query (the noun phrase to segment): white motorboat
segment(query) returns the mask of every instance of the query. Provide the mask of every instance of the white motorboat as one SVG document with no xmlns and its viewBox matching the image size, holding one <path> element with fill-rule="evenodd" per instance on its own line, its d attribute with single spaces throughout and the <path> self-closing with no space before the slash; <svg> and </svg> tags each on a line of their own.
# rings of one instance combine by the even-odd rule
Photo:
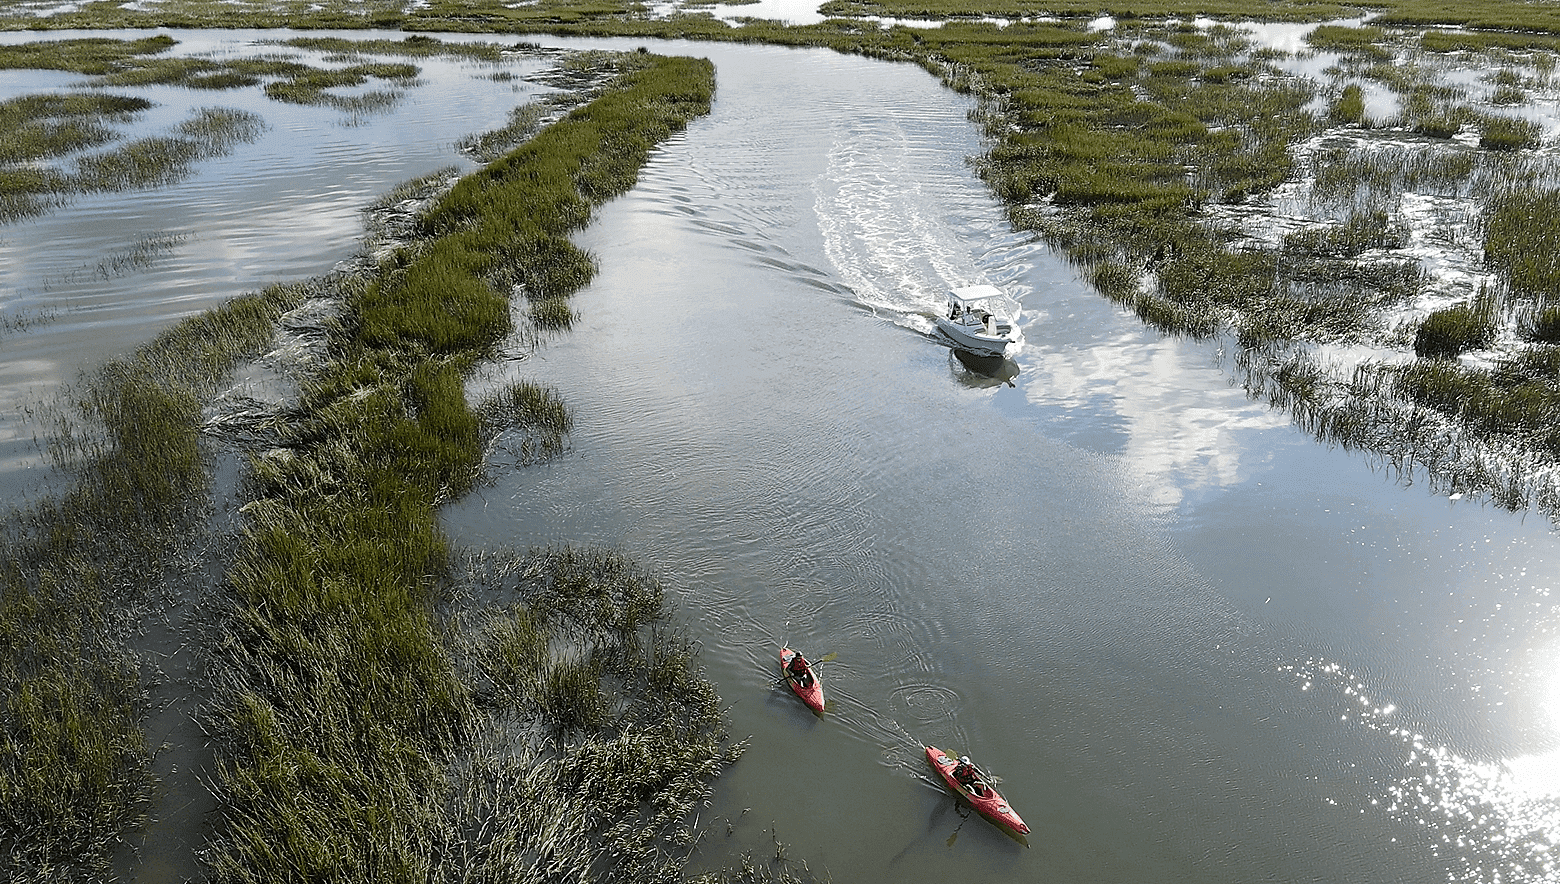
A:
<svg viewBox="0 0 1560 884">
<path fill-rule="evenodd" d="M 960 349 L 982 356 L 1003 356 L 1008 346 L 1019 339 L 1016 326 L 1017 310 L 1010 317 L 1000 313 L 1003 305 L 1011 302 L 1003 292 L 994 286 L 983 284 L 954 288 L 949 291 L 948 312 L 936 318 L 936 327 Z"/>
</svg>

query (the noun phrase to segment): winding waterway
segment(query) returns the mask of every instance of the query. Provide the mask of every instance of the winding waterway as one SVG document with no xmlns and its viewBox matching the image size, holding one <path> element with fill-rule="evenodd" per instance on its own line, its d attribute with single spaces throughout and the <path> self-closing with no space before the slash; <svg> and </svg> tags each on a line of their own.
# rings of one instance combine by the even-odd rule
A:
<svg viewBox="0 0 1560 884">
<path fill-rule="evenodd" d="M 1548 522 L 1434 495 L 1354 453 L 1322 447 L 1234 386 L 1216 345 L 1164 339 L 1096 295 L 1040 243 L 1014 233 L 964 159 L 983 150 L 968 103 L 918 69 L 809 50 L 670 44 L 655 51 L 710 56 L 718 65 L 715 109 L 659 151 L 631 193 L 607 205 L 578 240 L 601 260 L 599 278 L 573 300 L 581 321 L 528 358 L 492 367 L 473 386 L 520 376 L 554 386 L 577 411 L 570 453 L 545 466 L 495 469 L 490 481 L 444 514 L 451 535 L 465 545 L 599 543 L 622 549 L 651 568 L 670 588 L 748 748 L 701 817 L 700 862 L 724 866 L 735 852 L 786 856 L 838 881 L 1553 881 L 1560 827 L 1560 637 L 1556 637 L 1560 544 Z M 943 287 L 991 281 L 1023 301 L 1025 345 L 994 378 L 970 370 L 926 334 Z M 1003 791 L 1034 829 L 1026 849 L 977 818 L 964 821 L 919 754 L 923 743 L 964 751 L 1003 778 Z M 779 643 L 839 658 L 822 669 L 831 709 L 818 719 L 774 683 Z M 355 233 L 344 216 L 341 250 L 239 266 L 232 277 L 245 290 L 345 258 Z M 35 224 L 93 254 L 96 223 L 77 209 L 3 230 L 8 263 Z M 82 318 L 82 334 L 56 358 L 79 366 L 127 345 L 115 323 Z M 494 126 L 516 100 L 505 85 L 467 119 L 462 132 Z M 165 298 L 153 275 L 125 276 L 128 303 Z M 409 103 L 392 114 L 411 142 L 432 140 Z M 13 339 L 5 340 L 0 372 L 16 373 Z M 312 217 L 308 199 L 278 225 Z M 14 385 L 6 404 L 31 401 Z"/>
</svg>

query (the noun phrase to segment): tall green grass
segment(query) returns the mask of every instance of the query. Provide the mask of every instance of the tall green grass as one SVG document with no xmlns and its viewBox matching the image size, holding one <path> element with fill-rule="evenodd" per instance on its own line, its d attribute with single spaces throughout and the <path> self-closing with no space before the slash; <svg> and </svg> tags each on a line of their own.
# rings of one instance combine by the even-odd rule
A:
<svg viewBox="0 0 1560 884">
<path fill-rule="evenodd" d="M 1503 360 L 1495 371 L 1480 370 L 1444 360 L 1425 360 L 1396 370 L 1392 378 L 1397 392 L 1433 410 L 1456 417 L 1485 434 L 1516 439 L 1552 457 L 1560 454 L 1560 425 L 1552 419 L 1560 405 L 1560 377 L 1556 376 L 1553 352 L 1544 351 L 1540 360 L 1532 356 Z"/>
<path fill-rule="evenodd" d="M 307 383 L 285 447 L 254 463 L 249 527 L 230 581 L 238 604 L 228 625 L 222 693 L 215 722 L 227 751 L 218 783 L 226 822 L 210 856 L 218 881 L 272 880 L 292 873 L 335 880 L 432 879 L 465 872 L 439 865 L 453 845 L 445 805 L 461 787 L 460 761 L 474 751 L 480 713 L 463 673 L 443 645 L 434 611 L 450 590 L 450 551 L 435 518 L 436 506 L 465 492 L 475 479 L 486 441 L 504 420 L 540 420 L 556 434 L 567 426 L 567 412 L 552 398 L 515 389 L 480 413 L 465 402 L 464 376 L 512 330 L 508 293 L 518 284 L 527 296 L 562 299 L 590 277 L 566 235 L 586 224 L 594 205 L 630 186 L 652 147 L 709 107 L 714 72 L 709 62 L 643 55 L 630 56 L 615 86 L 493 164 L 459 182 L 425 217 L 421 240 L 397 251 L 349 306 L 331 366 Z M 611 853 L 563 851 L 564 860 L 585 870 L 603 862 L 650 864 L 657 855 L 637 847 L 658 838 L 638 814 L 671 786 L 650 754 L 651 731 L 640 729 L 594 738 L 552 769 L 588 804 L 560 818 L 601 820 Z M 608 677 L 624 680 L 622 664 L 600 646 L 525 674 L 528 702 L 566 731 L 594 730 L 618 720 L 620 701 L 605 700 Z M 613 601 L 587 567 L 552 581 L 533 604 L 549 611 L 574 611 L 579 592 L 593 617 L 610 616 L 615 648 L 653 612 L 630 600 Z M 590 753 L 652 766 L 606 786 Z M 488 841 L 481 856 L 535 861 L 534 844 Z M 507 767 L 518 787 L 523 773 Z"/>
<path fill-rule="evenodd" d="M 1307 43 L 1315 49 L 1354 54 L 1378 61 L 1386 61 L 1392 58 L 1393 52 L 1381 45 L 1388 36 L 1382 28 L 1374 25 L 1354 27 L 1324 24 L 1313 29 L 1305 38 Z"/>
<path fill-rule="evenodd" d="M 573 426 L 573 412 L 554 391 L 527 381 L 520 381 L 497 390 L 476 406 L 488 448 L 501 443 L 507 444 L 514 458 L 521 463 L 534 463 L 562 454 L 566 439 Z M 517 435 L 518 441 L 507 441 Z"/>
<path fill-rule="evenodd" d="M 1362 87 L 1356 83 L 1350 83 L 1343 87 L 1338 97 L 1331 104 L 1327 115 L 1331 122 L 1341 124 L 1364 125 L 1366 121 Z"/>
<path fill-rule="evenodd" d="M 697 669 L 692 644 L 666 622 L 662 587 L 644 571 L 611 551 L 565 547 L 520 553 L 502 548 L 462 559 L 457 573 L 455 593 L 487 604 L 469 606 L 451 622 L 451 645 L 466 682 L 473 687 L 472 737 L 462 745 L 457 771 L 482 771 L 484 777 L 453 778 L 454 804 L 487 824 L 463 837 L 451 853 L 454 874 L 496 880 L 527 879 L 539 861 L 571 879 L 622 881 L 680 880 L 694 836 L 687 816 L 710 795 L 710 781 L 743 747 L 726 743 L 719 698 Z M 481 734 L 498 734 L 528 750 L 481 738 Z"/>
<path fill-rule="evenodd" d="M 37 41 L 26 43 L 0 46 L 0 69 L 57 70 L 96 75 L 110 75 L 168 51 L 178 42 L 166 34 L 132 40 L 122 40 L 107 38 L 89 38 Z"/>
<path fill-rule="evenodd" d="M 152 104 L 145 99 L 101 93 L 79 94 L 42 93 L 21 96 L 0 102 L 0 164 L 14 164 L 63 156 L 107 143 L 118 137 L 104 122 L 126 120 L 150 108 Z"/>
<path fill-rule="evenodd" d="M 1471 303 L 1461 304 L 1435 311 L 1421 323 L 1416 332 L 1414 347 L 1416 356 L 1434 359 L 1455 357 L 1467 351 L 1486 348 L 1493 343 L 1497 329 L 1493 298 L 1479 297 Z"/>
<path fill-rule="evenodd" d="M 17 881 L 46 880 L 68 868 L 87 878 L 107 878 L 115 846 L 140 826 L 155 794 L 150 747 L 140 727 L 146 700 L 140 660 L 130 649 L 128 633 L 152 591 L 204 514 L 208 470 L 200 441 L 199 405 L 242 357 L 255 355 L 270 339 L 275 318 L 296 300 L 295 290 L 279 287 L 177 325 L 138 350 L 88 375 L 50 433 L 50 454 L 72 480 L 68 492 L 11 515 L 0 553 L 0 703 L 0 874 Z"/>
<path fill-rule="evenodd" d="M 1486 208 L 1484 228 L 1484 250 L 1487 264 L 1498 273 L 1513 294 L 1526 299 L 1554 302 L 1560 295 L 1560 190 L 1521 188 L 1507 191 L 1494 197 Z"/>
</svg>

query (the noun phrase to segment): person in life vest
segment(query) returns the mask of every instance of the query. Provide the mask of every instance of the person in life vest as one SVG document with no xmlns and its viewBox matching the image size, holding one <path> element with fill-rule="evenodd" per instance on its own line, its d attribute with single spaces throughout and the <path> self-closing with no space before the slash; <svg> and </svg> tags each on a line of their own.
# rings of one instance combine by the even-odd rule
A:
<svg viewBox="0 0 1560 884">
<path fill-rule="evenodd" d="M 978 771 L 967 756 L 961 756 L 958 763 L 952 771 L 953 778 L 976 796 L 985 796 L 985 785 L 980 779 Z"/>
<path fill-rule="evenodd" d="M 794 679 L 799 686 L 805 688 L 811 684 L 812 678 L 811 672 L 806 661 L 800 653 L 795 653 L 787 667 L 788 677 Z"/>
</svg>

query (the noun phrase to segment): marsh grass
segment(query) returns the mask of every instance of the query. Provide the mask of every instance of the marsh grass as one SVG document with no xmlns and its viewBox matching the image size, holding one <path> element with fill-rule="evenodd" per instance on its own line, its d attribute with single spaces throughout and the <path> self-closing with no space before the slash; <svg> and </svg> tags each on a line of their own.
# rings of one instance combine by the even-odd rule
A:
<svg viewBox="0 0 1560 884">
<path fill-rule="evenodd" d="M 567 436 L 573 425 L 572 411 L 556 392 L 528 381 L 519 381 L 497 391 L 475 406 L 489 453 L 496 447 L 504 448 L 513 460 L 521 464 L 537 463 L 564 453 Z M 490 462 L 492 458 L 490 453 L 484 460 Z"/>
<path fill-rule="evenodd" d="M 1524 336 L 1528 339 L 1539 343 L 1550 344 L 1560 343 L 1560 306 L 1550 306 L 1531 311 L 1519 325 Z"/>
<path fill-rule="evenodd" d="M 332 37 L 299 37 L 282 41 L 279 45 L 355 58 L 368 55 L 395 55 L 418 58 L 447 57 L 495 63 L 502 60 L 505 53 L 527 49 L 523 46 L 504 47 L 496 43 L 444 42 L 428 35 L 412 34 L 401 40 L 378 39 L 374 40 L 355 40 Z M 529 49 L 537 51 L 533 44 Z"/>
<path fill-rule="evenodd" d="M 1528 100 L 1528 93 L 1519 85 L 1500 85 L 1491 95 L 1490 99 L 1491 103 L 1496 105 L 1511 106 L 1526 104 Z"/>
<path fill-rule="evenodd" d="M 1551 417 L 1560 406 L 1560 381 L 1554 374 L 1552 354 L 1544 353 L 1545 361 L 1502 360 L 1495 371 L 1472 369 L 1448 360 L 1426 360 L 1395 370 L 1392 380 L 1398 392 L 1417 403 L 1468 424 L 1485 434 L 1515 439 L 1552 457 L 1560 453 L 1560 428 Z"/>
<path fill-rule="evenodd" d="M 204 108 L 197 111 L 192 118 L 181 123 L 177 129 L 181 134 L 194 140 L 202 146 L 203 157 L 224 155 L 236 144 L 256 142 L 268 126 L 262 117 L 249 111 L 229 108 Z"/>
<path fill-rule="evenodd" d="M 1353 213 L 1342 225 L 1328 225 L 1295 232 L 1284 236 L 1282 249 L 1285 253 L 1338 258 L 1357 258 L 1369 250 L 1402 248 L 1407 242 L 1407 230 L 1400 224 L 1394 224 L 1384 210 L 1370 210 Z"/>
<path fill-rule="evenodd" d="M 521 752 L 476 738 L 465 742 L 456 771 L 487 771 L 473 782 L 453 778 L 455 801 L 466 820 L 479 800 L 499 784 L 527 798 L 474 814 L 486 824 L 461 841 L 455 853 L 461 874 L 502 872 L 516 880 L 536 880 L 539 862 L 599 881 L 676 880 L 685 866 L 693 834 L 686 817 L 709 796 L 711 780 L 743 750 L 726 739 L 718 696 L 696 667 L 693 645 L 666 621 L 663 587 L 648 574 L 618 554 L 606 550 L 565 547 L 522 552 L 500 549 L 462 558 L 453 595 L 487 603 L 466 604 L 447 629 L 451 647 L 476 697 L 473 734 L 500 732 L 520 736 Z"/>
<path fill-rule="evenodd" d="M 1495 115 L 1484 115 L 1479 118 L 1480 146 L 1486 150 L 1501 151 L 1512 151 L 1537 148 L 1541 142 L 1543 129 L 1542 125 L 1535 121 Z"/>
<path fill-rule="evenodd" d="M 1319 50 L 1352 54 L 1381 62 L 1389 61 L 1394 55 L 1390 50 L 1381 45 L 1387 39 L 1387 33 L 1383 28 L 1376 26 L 1351 27 L 1335 25 L 1322 25 L 1313 29 L 1305 38 L 1308 45 Z"/>
<path fill-rule="evenodd" d="M 387 80 L 409 86 L 420 72 L 415 66 L 403 63 L 378 62 L 357 64 L 338 69 L 327 70 L 307 68 L 296 71 L 286 78 L 267 84 L 264 88 L 265 95 L 273 100 L 302 105 L 326 105 L 344 111 L 361 113 L 382 112 L 392 107 L 400 96 L 395 92 L 376 90 L 354 95 L 339 95 L 329 90 L 363 86 L 372 79 Z"/>
<path fill-rule="evenodd" d="M 1484 252 L 1488 266 L 1495 270 L 1514 296 L 1532 300 L 1552 298 L 1560 291 L 1560 190 L 1521 188 L 1503 192 L 1491 199 L 1485 213 L 1484 230 Z"/>
<path fill-rule="evenodd" d="M 1466 193 L 1470 180 L 1487 161 L 1476 152 L 1467 150 L 1437 151 L 1404 147 L 1382 147 L 1370 149 L 1336 148 L 1317 150 L 1310 158 L 1311 187 L 1309 197 L 1313 206 L 1369 207 L 1363 211 L 1380 212 L 1383 206 L 1394 204 L 1403 191 L 1412 191 L 1441 196 L 1458 196 Z"/>
<path fill-rule="evenodd" d="M 1474 299 L 1471 303 L 1461 304 L 1435 311 L 1422 322 L 1416 331 L 1414 349 L 1417 356 L 1433 359 L 1454 357 L 1468 351 L 1487 348 L 1493 343 L 1497 329 L 1494 300 L 1486 295 Z"/>
<path fill-rule="evenodd" d="M 70 94 L 44 93 L 20 96 L 0 103 L 0 164 L 14 164 L 63 156 L 107 143 L 119 137 L 105 122 L 125 122 L 153 105 L 144 99 L 108 94 Z"/>
<path fill-rule="evenodd" d="M 41 161 L 57 159 L 111 142 L 120 136 L 105 124 L 109 122 L 125 122 L 152 105 L 143 99 L 105 94 L 66 94 L 45 93 L 17 97 L 0 103 L 0 224 L 43 213 L 63 202 L 72 185 L 64 173 L 38 165 Z"/>
<path fill-rule="evenodd" d="M 1362 126 L 1366 125 L 1363 91 L 1358 83 L 1345 84 L 1337 98 L 1333 100 L 1328 111 L 1328 117 L 1333 123 Z"/>
<path fill-rule="evenodd" d="M 123 122 L 151 106 L 141 99 L 110 95 L 68 95 L 42 94 L 13 99 L 0 106 L 0 121 L 14 125 L 0 136 L 0 222 L 9 222 L 41 213 L 66 202 L 75 194 L 164 186 L 185 178 L 199 161 L 227 154 L 236 144 L 256 141 L 266 125 L 260 117 L 247 111 L 219 108 L 202 109 L 178 127 L 178 134 L 141 138 L 95 154 L 81 151 L 117 140 L 118 134 L 104 126 L 100 119 Z M 69 160 L 74 153 L 74 171 L 15 164 L 48 159 Z"/>
<path fill-rule="evenodd" d="M 195 163 L 205 155 L 199 142 L 192 139 L 173 136 L 161 136 L 137 139 L 110 151 L 77 158 L 73 189 L 84 193 L 117 191 L 165 186 L 179 181 L 191 172 Z"/>
<path fill-rule="evenodd" d="M 166 34 L 134 40 L 121 40 L 106 38 L 92 38 L 37 41 L 0 47 L 0 69 L 60 70 L 92 75 L 110 75 L 168 51 L 178 43 Z"/>
<path fill-rule="evenodd" d="M 532 101 L 513 109 L 505 125 L 495 130 L 463 138 L 457 141 L 457 148 L 482 163 L 492 162 L 535 135 L 547 119 L 548 109 L 541 101 Z"/>
<path fill-rule="evenodd" d="M 307 378 L 281 446 L 255 460 L 249 479 L 248 528 L 229 580 L 236 604 L 227 626 L 221 692 L 211 720 L 227 751 L 216 787 L 225 805 L 225 825 L 210 854 L 219 881 L 269 880 L 298 870 L 339 880 L 379 880 L 385 868 L 426 880 L 465 879 L 471 870 L 447 857 L 510 873 L 560 865 L 605 880 L 635 880 L 672 862 L 658 848 L 728 755 L 655 703 L 624 689 L 643 682 L 639 631 L 658 616 L 661 592 L 614 559 L 560 554 L 527 594 L 527 611 L 485 631 L 497 645 L 469 659 L 541 667 L 508 678 L 514 708 L 493 712 L 475 701 L 465 652 L 452 652 L 434 613 L 451 591 L 450 550 L 435 520 L 435 508 L 471 488 L 492 434 L 520 425 L 560 444 L 570 416 L 553 394 L 520 384 L 475 410 L 466 403 L 464 377 L 511 331 L 507 293 L 517 286 L 561 300 L 590 277 L 567 235 L 587 222 L 593 206 L 630 185 L 652 147 L 708 107 L 714 79 L 710 63 L 634 54 L 611 89 L 436 199 L 410 242 L 393 251 L 350 302 L 332 345 L 332 362 Z M 507 722 L 521 715 L 547 719 L 565 750 L 517 770 L 514 748 L 497 760 L 480 749 L 493 714 Z M 530 796 L 537 782 L 566 802 L 537 801 L 538 816 L 505 806 L 503 822 L 486 801 L 501 786 Z M 535 842 L 532 828 L 589 821 L 552 845 Z M 695 679 L 683 691 L 714 721 L 713 690 Z M 482 814 L 481 819 L 447 817 L 451 803 Z"/>
<path fill-rule="evenodd" d="M 49 456 L 73 481 L 65 494 L 10 514 L 0 554 L 0 688 L 6 699 L 0 712 L 0 867 L 10 881 L 46 880 L 51 869 L 73 868 L 88 876 L 106 877 L 114 847 L 142 822 L 155 794 L 151 749 L 140 727 L 147 703 L 140 661 L 126 643 L 135 614 L 205 512 L 207 468 L 199 440 L 199 403 L 241 357 L 255 354 L 270 337 L 272 323 L 291 298 L 281 289 L 237 301 L 172 328 L 129 356 L 109 363 L 83 380 L 68 407 L 58 410 L 50 437 Z"/>
</svg>

